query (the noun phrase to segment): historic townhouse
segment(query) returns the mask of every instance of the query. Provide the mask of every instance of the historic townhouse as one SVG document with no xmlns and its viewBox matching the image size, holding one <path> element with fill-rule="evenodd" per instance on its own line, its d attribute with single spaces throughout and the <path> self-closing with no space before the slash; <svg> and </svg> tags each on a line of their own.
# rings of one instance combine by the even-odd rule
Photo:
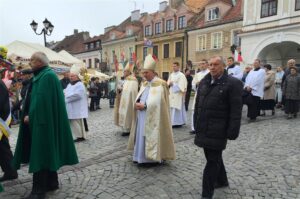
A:
<svg viewBox="0 0 300 199">
<path fill-rule="evenodd" d="M 172 70 L 172 63 L 176 61 L 180 63 L 182 69 L 185 68 L 185 50 L 186 42 L 185 31 L 187 27 L 189 21 L 195 14 L 194 10 L 188 7 L 185 3 L 181 2 L 175 2 L 171 1 L 171 5 L 177 6 L 178 7 L 173 7 L 167 4 L 169 3 L 165 1 L 160 3 L 160 7 L 158 11 L 154 13 L 145 15 L 140 19 L 143 24 L 143 35 L 136 43 L 137 52 L 137 56 L 140 61 L 144 60 L 145 56 L 150 53 L 154 54 L 158 60 L 158 64 L 157 71 L 159 75 L 165 79 L 167 79 L 170 71 Z"/>
<path fill-rule="evenodd" d="M 104 36 L 102 35 L 98 36 L 96 36 L 92 38 L 88 39 L 84 42 L 83 41 L 84 46 L 84 50 L 83 50 L 79 53 L 74 54 L 74 56 L 81 60 L 85 63 L 87 68 L 97 68 L 101 69 L 101 61 L 102 63 L 101 52 L 102 49 L 101 44 L 102 40 Z M 104 66 L 102 66 L 102 67 L 106 67 Z"/>
<path fill-rule="evenodd" d="M 243 52 L 244 49 L 240 49 L 241 41 L 240 37 L 237 35 L 241 32 L 242 26 L 242 0 L 211 0 L 205 7 L 203 11 L 194 16 L 190 22 L 194 29 L 188 30 L 188 60 L 191 60 L 193 64 L 195 64 L 203 59 L 208 59 L 215 55 L 220 55 L 226 58 L 232 55 L 232 50 L 236 49 Z"/>
<path fill-rule="evenodd" d="M 244 0 L 244 9 L 243 34 L 240 35 L 242 39 L 242 48 L 245 52 L 243 54 L 244 59 L 247 64 L 251 64 L 255 58 L 260 58 L 265 63 L 270 63 L 273 67 L 280 66 L 285 66 L 287 60 L 292 58 L 296 60 L 299 65 L 300 61 L 300 0 Z"/>
<path fill-rule="evenodd" d="M 139 10 L 136 10 L 131 13 L 131 17 L 128 18 L 119 25 L 105 28 L 105 32 L 104 37 L 102 44 L 102 48 L 103 60 L 108 66 L 110 72 L 114 72 L 118 63 L 121 63 L 127 60 L 132 62 L 135 51 L 135 43 L 138 36 L 139 38 L 142 30 L 142 23 L 138 20 L 142 17 Z"/>
</svg>

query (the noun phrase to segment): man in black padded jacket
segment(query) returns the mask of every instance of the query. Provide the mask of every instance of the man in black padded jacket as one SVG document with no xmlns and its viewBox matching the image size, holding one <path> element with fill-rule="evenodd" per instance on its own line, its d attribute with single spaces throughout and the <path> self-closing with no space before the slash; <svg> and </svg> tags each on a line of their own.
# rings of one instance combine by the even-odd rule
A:
<svg viewBox="0 0 300 199">
<path fill-rule="evenodd" d="M 213 198 L 214 188 L 227 187 L 228 185 L 228 181 L 225 168 L 222 157 L 222 152 L 226 147 L 227 139 L 232 140 L 236 139 L 238 137 L 241 123 L 242 105 L 242 94 L 243 86 L 241 81 L 228 75 L 224 68 L 225 65 L 222 57 L 217 56 L 211 58 L 209 67 L 210 73 L 203 78 L 198 88 L 195 107 L 194 121 L 195 121 L 194 125 L 196 133 L 195 140 L 196 145 L 203 148 L 207 162 L 203 173 L 202 198 Z"/>
</svg>

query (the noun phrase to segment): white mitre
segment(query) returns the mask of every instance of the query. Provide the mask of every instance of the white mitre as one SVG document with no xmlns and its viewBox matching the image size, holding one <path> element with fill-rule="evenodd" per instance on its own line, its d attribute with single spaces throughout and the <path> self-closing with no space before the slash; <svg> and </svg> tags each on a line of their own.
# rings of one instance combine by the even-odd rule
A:
<svg viewBox="0 0 300 199">
<path fill-rule="evenodd" d="M 150 54 L 146 56 L 145 59 L 143 69 L 146 70 L 151 70 L 155 71 L 156 67 L 156 62 L 152 55 Z"/>
<path fill-rule="evenodd" d="M 128 61 L 125 67 L 124 70 L 124 71 L 128 71 L 132 73 L 133 71 L 133 64 L 131 67 L 129 62 Z"/>
</svg>

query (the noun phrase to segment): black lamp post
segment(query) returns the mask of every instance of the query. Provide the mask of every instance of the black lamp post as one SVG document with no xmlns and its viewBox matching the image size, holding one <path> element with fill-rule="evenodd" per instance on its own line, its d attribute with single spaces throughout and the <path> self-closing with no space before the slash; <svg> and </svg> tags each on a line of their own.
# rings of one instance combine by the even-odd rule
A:
<svg viewBox="0 0 300 199">
<path fill-rule="evenodd" d="M 40 35 L 43 34 L 44 36 L 44 43 L 45 47 L 47 46 L 46 41 L 46 35 L 50 36 L 54 28 L 54 27 L 51 22 L 47 20 L 47 17 L 43 22 L 44 27 L 40 33 L 38 33 L 36 32 L 38 25 L 38 23 L 37 23 L 33 20 L 31 24 L 30 25 L 35 33 L 36 35 Z"/>
</svg>

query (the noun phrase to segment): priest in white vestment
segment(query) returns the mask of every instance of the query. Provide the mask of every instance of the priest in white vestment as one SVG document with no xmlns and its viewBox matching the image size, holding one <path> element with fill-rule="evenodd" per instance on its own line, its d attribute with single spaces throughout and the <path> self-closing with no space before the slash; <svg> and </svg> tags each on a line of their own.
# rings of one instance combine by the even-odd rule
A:
<svg viewBox="0 0 300 199">
<path fill-rule="evenodd" d="M 255 59 L 254 64 L 253 63 L 254 69 L 250 71 L 246 78 L 244 88 L 248 91 L 253 95 L 252 99 L 252 103 L 248 105 L 248 110 L 247 117 L 249 118 L 249 122 L 251 122 L 255 121 L 257 116 L 258 116 L 260 111 L 259 108 L 259 103 L 264 94 L 264 84 L 266 72 L 262 67 L 261 69 L 261 64 L 259 59 Z"/>
<path fill-rule="evenodd" d="M 155 71 L 156 63 L 152 55 L 148 55 L 145 59 L 143 70 L 143 75 L 146 81 L 142 83 L 141 88 L 135 101 L 136 118 L 135 119 L 131 131 L 128 145 L 128 149 L 133 151 L 133 161 L 140 164 L 145 163 L 160 163 L 164 160 L 175 160 L 175 149 L 172 128 L 170 120 L 169 103 L 169 95 L 168 86 L 166 82 L 156 76 Z"/>
<path fill-rule="evenodd" d="M 173 127 L 179 127 L 185 124 L 187 120 L 186 115 L 185 104 L 184 106 L 185 95 L 187 87 L 187 80 L 185 76 L 180 70 L 179 63 L 174 61 L 173 66 L 173 72 L 171 73 L 167 83 L 170 88 L 170 94 L 169 99 L 170 97 L 170 102 L 171 122 Z"/>
<path fill-rule="evenodd" d="M 133 120 L 135 117 L 134 104 L 135 106 L 135 100 L 138 93 L 138 82 L 136 78 L 132 73 L 133 73 L 133 65 L 130 65 L 129 62 L 128 62 L 124 69 L 124 82 L 122 88 L 120 101 L 119 108 L 119 126 L 122 127 L 122 132 L 123 130 L 122 136 L 129 136 Z"/>
<path fill-rule="evenodd" d="M 193 79 L 192 84 L 192 88 L 195 92 L 192 108 L 191 126 L 191 134 L 195 134 L 194 123 L 194 110 L 196 99 L 198 86 L 201 80 L 209 73 L 208 66 L 208 61 L 205 59 L 203 59 L 199 64 L 199 72 L 196 73 Z"/>
<path fill-rule="evenodd" d="M 86 89 L 84 85 L 81 81 L 79 77 L 80 77 L 80 73 L 83 68 L 79 66 L 75 65 L 73 65 L 70 70 L 70 82 L 65 90 L 64 90 L 66 106 L 68 117 L 74 140 L 76 142 L 84 141 L 86 138 L 86 133 L 84 127 L 83 119 L 88 117 L 88 102 L 87 98 Z"/>
</svg>

